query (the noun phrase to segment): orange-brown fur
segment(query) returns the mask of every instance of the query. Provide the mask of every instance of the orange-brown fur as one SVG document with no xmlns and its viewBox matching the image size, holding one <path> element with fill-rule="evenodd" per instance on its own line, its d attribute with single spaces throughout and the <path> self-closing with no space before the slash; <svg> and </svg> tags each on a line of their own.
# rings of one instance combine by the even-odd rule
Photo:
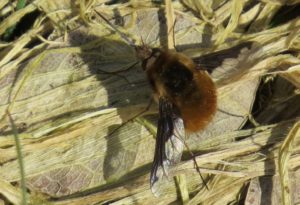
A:
<svg viewBox="0 0 300 205">
<path fill-rule="evenodd" d="M 153 60 L 151 65 L 147 65 L 146 71 L 148 75 L 149 80 L 155 83 L 154 88 L 154 96 L 157 100 L 160 97 L 164 97 L 170 100 L 178 107 L 180 111 L 185 124 L 185 128 L 187 132 L 194 132 L 198 131 L 202 129 L 211 121 L 214 114 L 216 110 L 216 106 L 217 102 L 215 85 L 212 80 L 206 72 L 198 70 L 196 66 L 192 60 L 186 56 L 180 53 L 173 52 L 167 51 L 168 52 L 162 51 L 160 55 L 157 59 Z M 166 80 L 161 77 L 161 73 L 166 69 L 172 69 L 171 63 L 177 61 L 182 64 L 193 73 L 193 80 L 196 85 L 192 91 L 187 94 L 183 96 L 179 95 L 174 95 L 168 92 L 164 85 L 164 80 Z"/>
<path fill-rule="evenodd" d="M 196 80 L 198 88 L 193 94 L 193 95 L 186 99 L 176 99 L 175 103 L 179 108 L 181 112 L 183 120 L 184 120 L 185 128 L 187 132 L 195 132 L 200 130 L 204 128 L 212 119 L 216 111 L 216 106 L 217 102 L 215 86 L 213 82 L 206 72 L 202 71 L 195 71 L 199 73 L 194 73 L 196 77 Z"/>
</svg>

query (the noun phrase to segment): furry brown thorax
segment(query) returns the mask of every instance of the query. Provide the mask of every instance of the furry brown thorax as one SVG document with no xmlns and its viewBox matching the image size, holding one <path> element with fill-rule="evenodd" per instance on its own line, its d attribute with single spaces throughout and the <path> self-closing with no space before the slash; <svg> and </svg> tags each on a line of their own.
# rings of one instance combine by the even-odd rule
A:
<svg viewBox="0 0 300 205">
<path fill-rule="evenodd" d="M 170 51 L 164 51 L 160 49 L 153 49 L 150 54 L 150 50 L 142 50 L 145 51 L 142 60 L 142 65 L 144 70 L 147 74 L 150 84 L 154 92 L 154 97 L 157 102 L 160 97 L 168 99 L 175 105 L 177 106 L 184 121 L 185 128 L 187 132 L 195 132 L 204 128 L 211 120 L 216 110 L 217 101 L 216 94 L 216 89 L 212 80 L 206 71 L 199 70 L 190 58 L 181 53 Z"/>
</svg>

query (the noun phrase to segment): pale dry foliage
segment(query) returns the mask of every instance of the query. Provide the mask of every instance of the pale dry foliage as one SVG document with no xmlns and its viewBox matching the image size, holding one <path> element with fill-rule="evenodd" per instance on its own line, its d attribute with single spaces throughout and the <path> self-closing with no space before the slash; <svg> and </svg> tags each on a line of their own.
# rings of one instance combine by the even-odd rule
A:
<svg viewBox="0 0 300 205">
<path fill-rule="evenodd" d="M 22 9 L 12 13 L 16 2 L 1 0 L 0 5 L 0 36 L 25 15 L 38 10 L 39 14 L 31 28 L 9 43 L 0 42 L 0 203 L 22 204 L 22 196 L 19 190 L 20 172 L 12 130 L 6 112 L 11 113 L 21 141 L 27 188 L 32 192 L 27 192 L 29 204 L 169 204 L 173 203 L 198 204 L 299 204 L 300 172 L 298 168 L 300 164 L 299 94 L 300 84 L 300 17 L 284 20 L 289 13 L 288 9 L 299 6 L 300 0 L 197 0 L 172 1 L 173 11 L 168 12 L 177 20 L 173 32 L 166 32 L 165 23 L 164 4 L 134 0 L 107 4 L 105 0 L 76 1 L 70 0 L 32 0 Z M 101 19 L 94 13 L 95 9 L 104 15 L 132 40 L 141 45 L 141 40 L 153 47 L 160 47 L 174 37 L 175 48 L 191 57 L 204 68 L 210 70 L 218 88 L 218 111 L 213 121 L 205 131 L 189 136 L 188 143 L 195 154 L 210 189 L 205 188 L 194 168 L 190 155 L 185 152 L 183 161 L 171 170 L 170 175 L 177 176 L 174 181 L 172 177 L 164 184 L 162 196 L 158 198 L 154 197 L 149 188 L 149 174 L 154 152 L 157 112 L 155 103 L 146 113 L 136 118 L 131 119 L 144 110 L 151 98 L 151 92 L 146 77 L 137 61 L 134 49 L 130 46 Z M 274 16 L 282 21 L 276 24 Z"/>
</svg>

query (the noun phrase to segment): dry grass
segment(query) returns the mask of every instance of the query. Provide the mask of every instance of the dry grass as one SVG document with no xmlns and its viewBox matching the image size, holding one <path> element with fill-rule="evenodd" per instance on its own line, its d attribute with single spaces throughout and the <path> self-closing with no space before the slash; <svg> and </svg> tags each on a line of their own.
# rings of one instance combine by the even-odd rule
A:
<svg viewBox="0 0 300 205">
<path fill-rule="evenodd" d="M 16 2 L 0 1 L 0 36 L 17 23 L 21 25 L 33 24 L 28 28 L 17 27 L 21 33 L 12 37 L 8 42 L 0 41 L 0 203 L 22 204 L 22 196 L 18 188 L 21 178 L 13 131 L 6 112 L 11 113 L 21 143 L 29 204 L 153 204 L 169 204 L 173 203 L 196 204 L 300 204 L 299 188 L 300 184 L 299 160 L 300 72 L 300 19 L 296 13 L 300 0 L 280 1 L 229 0 L 199 1 L 186 0 L 173 2 L 165 16 L 163 3 L 154 3 L 150 1 L 132 1 L 109 4 L 104 0 L 93 1 L 43 0 L 32 1 L 23 8 L 15 11 Z M 205 131 L 190 136 L 187 142 L 193 151 L 210 188 L 205 190 L 188 153 L 184 153 L 183 161 L 171 170 L 171 175 L 176 176 L 176 181 L 171 178 L 163 184 L 163 196 L 155 198 L 149 188 L 149 173 L 154 151 L 157 111 L 155 104 L 144 115 L 132 120 L 134 116 L 144 110 L 151 98 L 151 92 L 144 74 L 137 61 L 135 50 L 131 47 L 101 19 L 94 13 L 95 9 L 113 22 L 123 32 L 138 44 L 144 42 L 152 47 L 171 46 L 193 58 L 200 65 L 211 72 L 218 88 L 218 113 Z M 19 21 L 24 17 L 35 14 L 33 20 Z M 176 17 L 176 26 L 170 26 Z M 167 35 L 173 30 L 174 36 Z"/>
</svg>

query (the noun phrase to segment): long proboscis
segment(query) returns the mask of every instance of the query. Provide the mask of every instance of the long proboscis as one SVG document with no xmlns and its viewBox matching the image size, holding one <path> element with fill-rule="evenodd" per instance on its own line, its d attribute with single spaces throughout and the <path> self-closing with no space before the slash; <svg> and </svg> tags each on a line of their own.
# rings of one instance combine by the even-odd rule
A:
<svg viewBox="0 0 300 205">
<path fill-rule="evenodd" d="M 118 28 L 109 21 L 105 16 L 98 12 L 99 11 L 94 10 L 98 16 L 102 18 L 112 29 L 118 33 L 121 37 L 122 38 L 130 45 L 131 45 L 131 46 L 136 48 L 137 47 L 135 43 L 130 39 L 128 37 L 125 33 L 121 32 Z"/>
</svg>

